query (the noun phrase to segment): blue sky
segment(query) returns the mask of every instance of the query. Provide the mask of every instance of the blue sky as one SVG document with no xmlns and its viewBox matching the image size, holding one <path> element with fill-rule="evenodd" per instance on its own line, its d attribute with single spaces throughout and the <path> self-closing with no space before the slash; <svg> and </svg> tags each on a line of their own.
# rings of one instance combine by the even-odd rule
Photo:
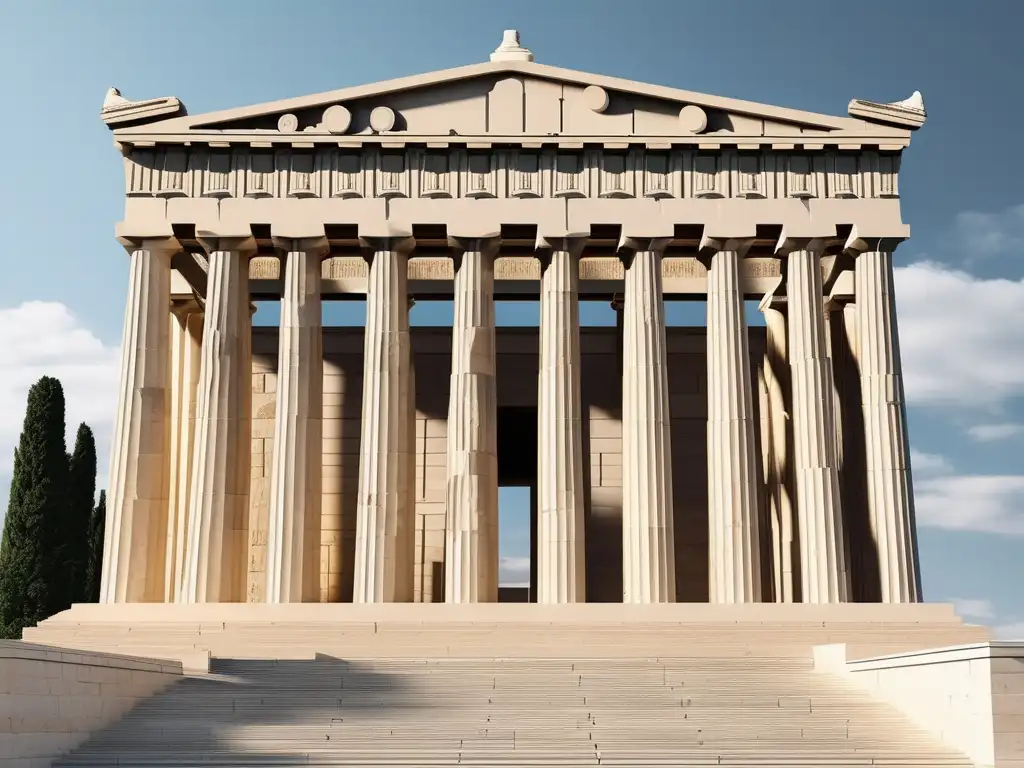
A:
<svg viewBox="0 0 1024 768">
<path fill-rule="evenodd" d="M 601 0 L 378 0 L 374 2 L 237 0 L 156 2 L 5 0 L 0 5 L 0 143 L 6 150 L 0 173 L 0 221 L 6 244 L 0 281 L 0 485 L 5 493 L 28 385 L 45 372 L 60 376 L 68 390 L 70 430 L 83 418 L 95 426 L 105 456 L 113 411 L 127 262 L 112 233 L 123 211 L 123 172 L 98 108 L 112 84 L 133 100 L 175 94 L 194 114 L 481 61 L 499 43 L 504 28 L 517 28 L 539 62 L 840 116 L 852 97 L 888 102 L 922 90 L 930 117 L 905 155 L 900 181 L 904 216 L 914 234 L 897 252 L 897 297 L 907 381 L 925 592 L 929 600 L 957 599 L 969 617 L 998 626 L 1001 634 L 1024 636 L 1024 559 L 1024 184 L 1024 156 L 1016 147 L 1024 115 L 1020 94 L 1024 54 L 1019 37 L 1024 8 L 1017 0 L 832 2 L 828 0 L 633 0 L 627 3 Z M 509 575 L 526 552 L 521 504 L 508 495 L 503 500 L 502 549 Z M 534 324 L 535 304 L 501 307 L 500 322 Z M 419 304 L 413 322 L 444 323 L 450 308 Z M 703 323 L 699 304 L 669 312 L 673 323 Z M 327 315 L 332 323 L 361 323 L 356 306 Z M 595 309 L 594 322 L 606 322 L 610 315 Z"/>
</svg>

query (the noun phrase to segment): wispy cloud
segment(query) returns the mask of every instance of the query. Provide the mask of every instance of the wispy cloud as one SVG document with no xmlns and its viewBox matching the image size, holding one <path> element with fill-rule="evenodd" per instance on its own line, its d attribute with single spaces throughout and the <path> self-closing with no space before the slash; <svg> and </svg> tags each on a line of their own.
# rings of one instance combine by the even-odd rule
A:
<svg viewBox="0 0 1024 768">
<path fill-rule="evenodd" d="M 1019 256 L 1024 255 L 1024 205 L 1017 205 L 996 213 L 988 212 L 966 211 L 957 215 L 954 221 L 954 241 L 962 254 L 966 264 L 972 264 L 983 260 L 999 257 Z"/>
<path fill-rule="evenodd" d="M 900 340 L 907 401 L 910 405 L 951 407 L 997 411 L 1010 399 L 1024 394 L 1024 346 L 1020 330 L 1024 325 L 1024 280 L 984 279 L 932 262 L 920 262 L 895 270 L 895 276 Z"/>
<path fill-rule="evenodd" d="M 992 619 L 995 615 L 992 603 L 989 599 L 966 598 L 954 598 L 949 599 L 958 614 L 967 618 L 987 620 Z"/>
<path fill-rule="evenodd" d="M 499 583 L 503 586 L 519 586 L 528 585 L 530 580 L 530 557 L 510 556 L 501 558 L 499 564 Z"/>
<path fill-rule="evenodd" d="M 967 429 L 967 433 L 970 438 L 978 442 L 992 442 L 1010 439 L 1024 434 L 1024 424 L 1007 422 L 999 424 L 981 424 L 972 426 Z"/>
<path fill-rule="evenodd" d="M 917 476 L 930 475 L 938 473 L 947 473 L 952 471 L 952 466 L 946 458 L 937 454 L 921 452 L 914 448 L 910 449 L 911 465 L 913 470 Z"/>
</svg>

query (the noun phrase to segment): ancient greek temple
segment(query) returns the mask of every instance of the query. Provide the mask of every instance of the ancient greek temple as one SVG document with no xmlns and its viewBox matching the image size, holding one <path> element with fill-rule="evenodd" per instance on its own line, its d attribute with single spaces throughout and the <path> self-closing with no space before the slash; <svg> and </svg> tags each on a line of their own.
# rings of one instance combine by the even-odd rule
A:
<svg viewBox="0 0 1024 768">
<path fill-rule="evenodd" d="M 102 596 L 104 603 L 494 602 L 510 596 L 498 587 L 498 488 L 527 486 L 531 500 L 531 576 L 527 599 L 543 603 L 918 602 L 921 596 L 893 280 L 893 251 L 910 233 L 901 218 L 898 179 L 901 153 L 926 117 L 920 94 L 897 104 L 851 100 L 846 117 L 823 115 L 572 71 L 537 63 L 513 32 L 485 63 L 237 109 L 190 116 L 176 97 L 131 102 L 112 89 L 101 111 L 125 163 L 126 207 L 116 235 L 131 256 L 108 505 Z M 495 304 L 513 300 L 540 301 L 539 328 L 495 327 Z M 324 301 L 365 300 L 366 327 L 324 327 Z M 453 301 L 451 328 L 409 326 L 413 302 Z M 706 327 L 666 327 L 666 304 L 706 301 Z M 580 327 L 582 302 L 612 303 L 617 327 Z M 253 328 L 252 313 L 258 301 L 280 302 L 280 325 Z"/>
</svg>

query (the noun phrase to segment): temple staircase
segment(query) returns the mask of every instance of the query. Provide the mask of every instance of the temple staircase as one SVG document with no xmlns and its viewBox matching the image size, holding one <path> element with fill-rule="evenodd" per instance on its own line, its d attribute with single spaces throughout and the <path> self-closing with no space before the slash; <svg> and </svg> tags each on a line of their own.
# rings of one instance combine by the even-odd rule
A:
<svg viewBox="0 0 1024 768">
<path fill-rule="evenodd" d="M 945 749 L 898 712 L 836 676 L 813 670 L 812 649 L 815 644 L 846 642 L 852 657 L 987 640 L 986 629 L 964 625 L 948 606 L 740 606 L 332 605 L 278 606 L 198 605 L 77 606 L 25 633 L 29 642 L 169 658 L 213 657 L 207 673 L 191 675 L 131 711 L 128 716 L 55 763 L 60 768 L 325 765 L 342 766 L 704 766 L 970 766 L 968 758 Z"/>
</svg>

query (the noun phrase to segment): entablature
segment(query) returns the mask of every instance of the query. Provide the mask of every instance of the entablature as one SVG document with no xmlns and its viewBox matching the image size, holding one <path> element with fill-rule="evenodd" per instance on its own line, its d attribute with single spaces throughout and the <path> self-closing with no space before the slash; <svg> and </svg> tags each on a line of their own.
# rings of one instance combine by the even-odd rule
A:
<svg viewBox="0 0 1024 768">
<path fill-rule="evenodd" d="M 350 200 L 355 199 L 524 199 L 528 198 L 769 199 L 863 199 L 898 198 L 899 152 L 840 145 L 836 149 L 787 143 L 784 150 L 767 149 L 758 144 L 724 147 L 703 144 L 692 149 L 638 147 L 624 144 L 604 148 L 581 142 L 571 148 L 538 144 L 513 148 L 432 146 L 260 148 L 227 148 L 203 146 L 135 147 L 124 152 L 127 197 Z"/>
</svg>

